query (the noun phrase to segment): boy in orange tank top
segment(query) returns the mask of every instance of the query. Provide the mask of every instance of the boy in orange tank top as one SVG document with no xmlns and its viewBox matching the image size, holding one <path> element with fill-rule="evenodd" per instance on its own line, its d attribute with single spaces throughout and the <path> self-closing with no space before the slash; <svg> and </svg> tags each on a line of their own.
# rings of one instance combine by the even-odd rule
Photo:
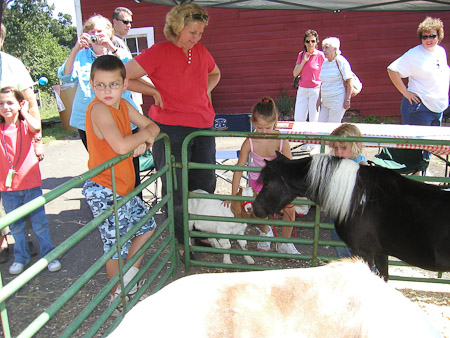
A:
<svg viewBox="0 0 450 338">
<path fill-rule="evenodd" d="M 88 168 L 91 169 L 116 156 L 125 154 L 134 150 L 133 156 L 138 156 L 151 146 L 159 133 L 159 127 L 150 120 L 137 112 L 130 103 L 121 98 L 122 93 L 127 87 L 128 81 L 126 77 L 125 68 L 121 60 L 111 55 L 105 55 L 97 58 L 92 65 L 90 83 L 96 96 L 86 110 L 86 131 L 89 154 Z M 105 171 L 85 182 L 82 192 L 95 218 L 111 206 L 113 201 L 112 180 L 110 169 Z M 148 213 L 146 206 L 138 196 L 134 196 L 131 200 L 119 209 L 117 213 L 121 237 L 131 230 L 138 221 Z M 131 192 L 134 187 L 135 177 L 131 156 L 115 166 L 116 198 L 120 199 Z M 139 229 L 130 240 L 125 243 L 121 249 L 121 259 L 129 260 L 153 234 L 156 227 L 155 220 L 152 218 Z M 117 240 L 115 232 L 115 215 L 111 216 L 98 226 L 102 240 L 104 253 L 116 245 Z M 119 271 L 118 256 L 116 252 L 106 264 L 107 277 L 111 280 Z M 142 255 L 124 275 L 124 286 L 128 284 L 138 272 L 143 258 Z M 135 294 L 143 281 L 135 284 L 128 294 L 129 299 Z M 120 286 L 112 289 L 111 302 L 120 295 Z M 139 127 L 139 132 L 132 134 L 131 129 L 131 123 Z"/>
</svg>

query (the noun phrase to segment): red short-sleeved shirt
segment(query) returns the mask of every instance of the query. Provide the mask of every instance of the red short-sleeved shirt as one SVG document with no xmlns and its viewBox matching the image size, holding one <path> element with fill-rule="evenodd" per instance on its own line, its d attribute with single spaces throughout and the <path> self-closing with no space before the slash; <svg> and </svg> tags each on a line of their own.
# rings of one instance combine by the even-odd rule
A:
<svg viewBox="0 0 450 338">
<path fill-rule="evenodd" d="M 183 49 L 168 41 L 157 43 L 134 58 L 148 75 L 161 95 L 164 108 L 154 105 L 150 108 L 149 115 L 152 120 L 167 125 L 175 125 L 202 128 L 207 128 L 213 125 L 215 113 L 207 94 L 208 75 L 215 67 L 214 59 L 204 46 L 198 42 L 189 52 L 187 57 Z"/>
</svg>

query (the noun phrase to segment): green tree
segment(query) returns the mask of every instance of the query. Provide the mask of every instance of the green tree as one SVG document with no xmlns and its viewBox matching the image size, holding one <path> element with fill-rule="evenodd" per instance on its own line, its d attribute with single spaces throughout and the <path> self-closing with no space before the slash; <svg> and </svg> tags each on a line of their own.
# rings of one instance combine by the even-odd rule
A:
<svg viewBox="0 0 450 338">
<path fill-rule="evenodd" d="M 77 40 L 77 36 L 76 27 L 71 25 L 72 23 L 72 17 L 68 14 L 64 14 L 60 12 L 57 19 L 52 20 L 50 23 L 50 32 L 58 39 L 58 43 L 62 46 L 69 47 L 67 48 L 72 49 L 75 44 Z"/>
<path fill-rule="evenodd" d="M 6 52 L 19 58 L 26 66 L 30 67 L 30 73 L 33 79 L 37 80 L 41 76 L 47 77 L 49 81 L 49 85 L 40 89 L 51 93 L 51 85 L 58 83 L 57 74 L 57 70 L 67 57 L 76 40 L 76 28 L 71 26 L 71 16 L 60 13 L 57 19 L 53 18 L 54 6 L 49 6 L 46 0 L 15 0 L 5 9 L 2 21 L 6 28 L 7 32 L 3 48 Z"/>
</svg>

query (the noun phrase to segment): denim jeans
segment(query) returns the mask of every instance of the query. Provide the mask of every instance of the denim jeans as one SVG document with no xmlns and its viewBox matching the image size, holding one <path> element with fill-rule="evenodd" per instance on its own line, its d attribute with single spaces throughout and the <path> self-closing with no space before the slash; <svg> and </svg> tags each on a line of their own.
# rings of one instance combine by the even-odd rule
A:
<svg viewBox="0 0 450 338">
<path fill-rule="evenodd" d="M 187 150 L 187 157 L 188 161 L 211 164 L 215 164 L 215 157 L 216 151 L 215 138 L 211 136 L 195 137 L 189 144 Z M 176 162 L 181 162 L 181 150 L 184 139 L 192 132 L 200 130 L 213 130 L 209 128 L 202 129 L 190 127 L 165 125 L 157 123 L 160 128 L 160 133 L 165 133 L 169 136 L 172 155 L 174 156 Z M 188 176 L 189 176 L 188 188 L 190 192 L 196 189 L 201 189 L 210 193 L 214 193 L 216 186 L 215 170 L 205 169 L 196 169 L 194 170 L 189 170 Z M 182 185 L 181 168 L 176 168 L 176 179 L 177 189 L 174 188 L 174 215 L 175 235 L 179 243 L 184 244 L 182 208 Z M 166 162 L 164 151 L 164 141 L 162 140 L 155 143 L 152 149 L 156 169 L 158 170 L 164 166 Z M 164 196 L 167 192 L 164 176 L 162 179 L 162 192 Z"/>
<path fill-rule="evenodd" d="M 441 126 L 443 116 L 443 112 L 439 113 L 434 112 L 429 110 L 422 102 L 418 103 L 413 103 L 412 106 L 404 96 L 402 99 L 401 106 L 402 124 L 407 125 L 413 125 L 436 126 Z M 428 151 L 423 151 L 423 158 L 429 160 L 431 155 Z"/>
<path fill-rule="evenodd" d="M 441 125 L 443 113 L 442 112 L 438 113 L 430 111 L 422 102 L 418 103 L 414 103 L 411 105 L 407 98 L 403 97 L 401 105 L 402 124 L 413 125 L 435 126 L 439 126 Z"/>
<path fill-rule="evenodd" d="M 33 230 L 37 236 L 40 249 L 40 256 L 43 257 L 55 248 L 50 239 L 49 226 L 44 207 L 42 206 L 29 214 Z M 15 262 L 26 265 L 30 260 L 30 253 L 27 241 L 26 226 L 25 218 L 22 218 L 10 225 L 10 230 L 15 240 L 14 251 Z M 6 213 L 8 213 L 28 202 L 42 195 L 42 187 L 37 187 L 25 190 L 1 192 L 2 201 Z"/>
</svg>

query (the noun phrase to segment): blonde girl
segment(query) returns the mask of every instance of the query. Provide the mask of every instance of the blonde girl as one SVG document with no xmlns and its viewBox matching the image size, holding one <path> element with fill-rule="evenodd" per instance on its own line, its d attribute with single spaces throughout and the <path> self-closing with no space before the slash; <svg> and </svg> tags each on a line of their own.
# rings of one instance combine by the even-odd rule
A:
<svg viewBox="0 0 450 338">
<path fill-rule="evenodd" d="M 362 149 L 362 144 L 359 142 L 337 142 L 330 142 L 329 146 L 333 155 L 338 157 L 350 159 L 360 164 L 367 165 L 367 161 L 365 156 L 361 155 Z M 358 137 L 362 137 L 360 130 L 354 124 L 344 123 L 335 129 L 330 135 L 337 136 Z"/>
<path fill-rule="evenodd" d="M 362 149 L 362 144 L 359 142 L 341 142 L 335 141 L 328 144 L 331 149 L 331 154 L 338 157 L 352 160 L 357 163 L 364 165 L 368 164 L 365 156 L 361 155 Z M 337 136 L 358 137 L 362 137 L 361 133 L 357 126 L 348 123 L 344 123 L 335 129 L 333 131 L 330 135 Z M 352 255 L 351 250 L 347 247 L 335 247 L 336 252 L 339 257 L 351 257 Z M 341 239 L 333 228 L 332 233 L 332 240 L 341 241 Z M 334 222 L 332 219 L 331 221 L 333 224 Z"/>
<path fill-rule="evenodd" d="M 251 161 L 250 166 L 257 167 L 261 167 L 265 166 L 264 160 L 273 160 L 276 156 L 276 151 L 279 151 L 287 157 L 292 158 L 289 142 L 284 140 L 274 139 L 247 138 L 242 145 L 237 165 L 242 166 L 246 165 L 249 155 L 251 155 Z M 251 120 L 256 132 L 261 133 L 280 133 L 276 128 L 276 124 L 279 116 L 274 100 L 268 97 L 266 97 L 253 106 Z M 300 254 L 292 243 L 277 243 L 276 248 L 279 253 Z M 259 172 L 250 172 L 249 184 L 257 194 L 262 189 L 262 185 L 257 182 L 259 176 Z M 235 171 L 233 175 L 232 186 L 232 195 L 236 195 L 238 191 L 239 185 L 242 175 L 242 171 Z M 289 205 L 284 209 L 283 220 L 295 221 L 295 209 L 293 205 Z M 266 237 L 273 237 L 273 232 L 270 226 L 266 225 L 258 225 L 257 228 L 260 232 L 260 235 Z M 257 246 L 257 250 L 262 251 L 269 251 L 271 242 L 258 242 Z M 290 238 L 293 227 L 282 227 L 282 237 Z"/>
</svg>

